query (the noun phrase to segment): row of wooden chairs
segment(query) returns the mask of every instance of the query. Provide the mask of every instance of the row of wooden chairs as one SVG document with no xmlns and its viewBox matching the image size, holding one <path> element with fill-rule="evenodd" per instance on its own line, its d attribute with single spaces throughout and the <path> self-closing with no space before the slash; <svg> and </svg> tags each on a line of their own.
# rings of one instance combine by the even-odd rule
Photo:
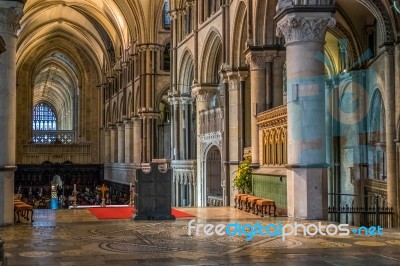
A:
<svg viewBox="0 0 400 266">
<path fill-rule="evenodd" d="M 14 220 L 16 223 L 20 223 L 20 215 L 28 221 L 31 220 L 32 223 L 33 221 L 33 206 L 30 205 L 18 199 L 14 199 Z"/>
<path fill-rule="evenodd" d="M 267 212 L 267 208 L 268 210 L 268 215 L 271 215 L 271 208 L 273 208 L 273 214 L 276 218 L 276 205 L 274 200 L 257 197 L 252 195 L 244 194 L 236 194 L 235 197 L 235 208 L 249 212 L 252 211 L 252 213 L 257 215 L 260 213 L 262 218 Z"/>
</svg>

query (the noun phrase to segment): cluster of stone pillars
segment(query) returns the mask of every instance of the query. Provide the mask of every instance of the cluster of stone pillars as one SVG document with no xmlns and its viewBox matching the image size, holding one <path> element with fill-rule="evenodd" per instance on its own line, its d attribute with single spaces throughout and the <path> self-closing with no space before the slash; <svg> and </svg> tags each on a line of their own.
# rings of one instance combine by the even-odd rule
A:
<svg viewBox="0 0 400 266">
<path fill-rule="evenodd" d="M 134 163 L 139 164 L 142 160 L 141 156 L 142 152 L 142 145 L 141 141 L 142 137 L 142 120 L 137 116 L 135 116 L 130 119 L 126 118 L 125 117 L 124 121 L 115 125 L 110 125 L 108 128 L 104 129 L 104 152 L 105 156 L 104 161 L 109 164 L 116 163 Z"/>
<path fill-rule="evenodd" d="M 16 55 L 17 31 L 19 28 L 19 21 L 23 14 L 23 4 L 18 1 L 0 1 L 0 35 L 4 43 L 5 51 L 0 54 L 0 126 L 0 145 L 2 148 L 0 155 L 0 225 L 12 224 L 14 220 L 13 200 L 14 188 L 14 172 L 16 169 L 15 163 L 16 127 Z"/>
<path fill-rule="evenodd" d="M 283 104 L 283 66 L 286 59 L 284 51 L 273 50 L 267 51 L 252 51 L 251 48 L 247 51 L 246 60 L 250 68 L 251 100 L 251 137 L 252 143 L 251 147 L 252 161 L 252 165 L 257 168 L 260 164 L 260 147 L 259 132 L 257 116 L 260 112 L 279 106 Z"/>
</svg>

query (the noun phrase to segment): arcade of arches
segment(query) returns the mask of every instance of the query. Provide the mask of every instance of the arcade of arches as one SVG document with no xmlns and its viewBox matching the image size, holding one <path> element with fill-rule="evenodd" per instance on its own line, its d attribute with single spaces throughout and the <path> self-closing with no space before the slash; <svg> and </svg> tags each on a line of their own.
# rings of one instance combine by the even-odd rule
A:
<svg viewBox="0 0 400 266">
<path fill-rule="evenodd" d="M 390 0 L 153 0 L 63 0 L 0 0 L 0 145 L 3 149 L 0 155 L 0 224 L 13 223 L 14 172 L 17 165 L 40 164 L 44 162 L 104 165 L 104 179 L 111 183 L 122 185 L 133 182 L 135 170 L 155 159 L 168 159 L 173 170 L 173 206 L 207 206 L 208 198 L 225 206 L 232 206 L 235 190 L 232 185 L 239 163 L 246 154 L 251 156 L 254 176 L 253 191 L 261 193 L 268 184 L 279 180 L 284 188 L 278 193 L 267 194 L 291 217 L 327 220 L 328 206 L 369 206 L 378 194 L 382 206 L 393 207 L 396 214 L 400 213 L 400 105 L 397 101 L 400 95 L 400 19 Z"/>
</svg>

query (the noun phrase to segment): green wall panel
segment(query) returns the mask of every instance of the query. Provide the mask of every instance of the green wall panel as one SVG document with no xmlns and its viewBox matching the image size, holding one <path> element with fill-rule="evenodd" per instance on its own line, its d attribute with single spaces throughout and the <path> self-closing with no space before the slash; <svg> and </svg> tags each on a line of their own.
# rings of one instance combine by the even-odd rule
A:
<svg viewBox="0 0 400 266">
<path fill-rule="evenodd" d="M 287 209 L 287 183 L 286 176 L 276 176 L 268 175 L 252 174 L 252 180 L 253 192 L 254 196 L 271 199 L 275 201 L 277 208 Z"/>
</svg>

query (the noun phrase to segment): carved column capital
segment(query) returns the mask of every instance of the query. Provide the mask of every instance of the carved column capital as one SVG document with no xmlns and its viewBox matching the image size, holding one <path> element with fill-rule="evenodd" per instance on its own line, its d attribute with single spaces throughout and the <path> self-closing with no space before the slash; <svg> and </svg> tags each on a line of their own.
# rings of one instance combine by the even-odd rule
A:
<svg viewBox="0 0 400 266">
<path fill-rule="evenodd" d="M 258 54 L 254 53 L 251 52 L 246 55 L 246 62 L 250 67 L 250 71 L 257 70 L 264 70 L 266 67 L 266 62 L 271 62 L 275 56 L 271 55 Z"/>
<path fill-rule="evenodd" d="M 276 32 L 277 37 L 284 37 L 287 45 L 294 42 L 305 41 L 310 41 L 325 42 L 325 35 L 328 27 L 334 27 L 336 24 L 336 20 L 332 17 L 302 17 L 290 14 L 286 16 L 277 23 Z"/>
<path fill-rule="evenodd" d="M 123 122 L 125 127 L 125 128 L 129 128 L 129 129 L 133 128 L 133 121 L 131 119 L 127 118 L 125 118 Z"/>
<path fill-rule="evenodd" d="M 225 72 L 220 72 L 220 82 L 224 84 L 229 82 L 228 78 L 228 74 Z"/>
<path fill-rule="evenodd" d="M 274 67 L 277 68 L 282 68 L 284 64 L 286 61 L 286 56 L 284 55 L 280 56 L 278 56 L 274 58 Z"/>
<path fill-rule="evenodd" d="M 20 26 L 19 22 L 23 15 L 22 4 L 21 7 L 11 7 L 7 8 L 3 7 L 0 7 L 0 32 L 4 32 L 14 34 L 16 34 L 20 27 Z"/>
<path fill-rule="evenodd" d="M 209 87 L 210 88 L 199 87 L 195 87 L 197 88 L 193 88 L 191 94 L 194 99 L 198 102 L 207 102 L 213 97 L 216 95 L 217 95 L 217 90 L 218 89 Z"/>
<path fill-rule="evenodd" d="M 120 122 L 121 123 L 117 123 L 116 126 L 119 132 L 120 131 L 125 129 L 125 127 L 124 123 Z"/>
<path fill-rule="evenodd" d="M 234 73 L 230 73 L 229 76 L 229 89 L 230 91 L 234 91 L 239 89 L 240 82 L 240 78 L 238 74 Z"/>
</svg>

